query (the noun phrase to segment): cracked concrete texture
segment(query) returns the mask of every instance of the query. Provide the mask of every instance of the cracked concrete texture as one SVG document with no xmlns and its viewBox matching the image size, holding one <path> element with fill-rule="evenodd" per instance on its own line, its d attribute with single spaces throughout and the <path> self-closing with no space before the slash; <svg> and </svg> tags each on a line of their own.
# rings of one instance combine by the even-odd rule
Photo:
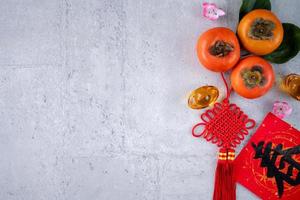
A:
<svg viewBox="0 0 300 200">
<path fill-rule="evenodd" d="M 210 27 L 223 26 L 236 27 L 240 2 L 236 0 L 218 0 L 214 1 L 227 12 L 227 16 L 213 23 L 201 17 L 201 1 L 159 0 L 148 1 L 144 0 L 14 0 L 7 1 L 2 0 L 0 10 L 0 111 L 1 115 L 0 148 L 0 199 L 11 200 L 103 200 L 143 200 L 183 200 L 211 199 L 213 187 L 213 180 L 217 149 L 203 140 L 198 140 L 191 137 L 191 126 L 198 121 L 199 111 L 189 110 L 186 105 L 186 95 L 190 90 L 205 84 L 217 85 L 224 97 L 224 89 L 220 77 L 199 66 L 194 49 L 198 36 Z M 232 101 L 236 103 L 260 123 L 264 116 L 271 108 L 274 99 L 287 100 L 294 108 L 293 114 L 285 120 L 299 128 L 299 103 L 281 93 L 274 87 L 270 93 L 257 100 L 246 100 L 236 95 L 232 95 Z M 297 9 L 300 5 L 298 0 L 291 0 L 286 3 L 279 0 L 273 0 L 273 9 L 283 21 L 296 23 L 300 16 Z M 293 72 L 300 73 L 300 55 L 282 66 L 274 65 L 277 76 Z M 258 199 L 243 187 L 238 187 L 237 195 L 239 199 Z"/>
</svg>

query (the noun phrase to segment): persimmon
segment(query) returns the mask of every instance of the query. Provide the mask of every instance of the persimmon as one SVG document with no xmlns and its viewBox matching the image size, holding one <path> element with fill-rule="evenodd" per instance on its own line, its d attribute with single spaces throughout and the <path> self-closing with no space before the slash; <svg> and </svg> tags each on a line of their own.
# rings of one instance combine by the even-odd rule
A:
<svg viewBox="0 0 300 200">
<path fill-rule="evenodd" d="M 251 56 L 241 60 L 233 70 L 231 74 L 231 84 L 235 92 L 239 94 L 240 96 L 251 99 L 257 98 L 262 96 L 269 91 L 273 84 L 275 75 L 272 67 L 267 61 L 260 57 L 255 56 Z"/>
<path fill-rule="evenodd" d="M 221 27 L 217 27 L 209 30 L 203 33 L 199 38 L 197 45 L 197 53 L 199 60 L 203 66 L 212 71 L 217 72 L 224 72 L 232 68 L 238 61 L 240 57 L 240 48 L 238 40 L 234 32 L 227 28 Z"/>
<path fill-rule="evenodd" d="M 265 55 L 270 53 L 277 49 L 281 43 L 283 39 L 284 32 L 283 27 L 280 21 L 271 11 L 263 9 L 257 9 L 250 12 L 243 17 L 238 26 L 237 32 L 241 42 L 245 49 L 257 55 Z"/>
</svg>

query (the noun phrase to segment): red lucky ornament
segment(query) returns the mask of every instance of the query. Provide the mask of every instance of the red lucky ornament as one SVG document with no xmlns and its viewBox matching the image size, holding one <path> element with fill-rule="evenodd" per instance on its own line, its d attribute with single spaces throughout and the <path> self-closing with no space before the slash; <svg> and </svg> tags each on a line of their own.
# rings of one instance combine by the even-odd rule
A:
<svg viewBox="0 0 300 200">
<path fill-rule="evenodd" d="M 235 161 L 236 171 L 236 180 L 263 200 L 299 200 L 300 194 L 300 132 L 270 112 L 266 117 L 257 131 L 251 138 L 248 143 L 243 149 Z"/>
<path fill-rule="evenodd" d="M 220 149 L 219 151 L 218 162 L 215 175 L 215 185 L 213 199 L 216 200 L 236 200 L 236 187 L 234 173 L 234 167 L 233 163 L 235 156 L 235 147 L 240 144 L 244 137 L 244 136 L 248 134 L 248 130 L 255 126 L 255 122 L 253 119 L 249 119 L 247 115 L 243 113 L 239 107 L 235 104 L 230 104 L 229 99 L 231 90 L 229 90 L 225 79 L 222 72 L 221 75 L 226 87 L 227 95 L 225 99 L 220 103 L 215 103 L 212 109 L 208 110 L 201 115 L 202 122 L 198 123 L 193 127 L 192 132 L 193 136 L 198 137 L 203 137 L 208 141 L 212 143 L 217 145 Z M 197 131 L 198 127 L 202 127 L 202 131 Z"/>
</svg>

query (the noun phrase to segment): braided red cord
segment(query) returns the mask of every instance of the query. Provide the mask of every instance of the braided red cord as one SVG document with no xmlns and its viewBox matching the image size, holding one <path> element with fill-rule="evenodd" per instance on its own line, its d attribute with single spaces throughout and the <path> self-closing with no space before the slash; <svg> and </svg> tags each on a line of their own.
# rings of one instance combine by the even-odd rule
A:
<svg viewBox="0 0 300 200">
<path fill-rule="evenodd" d="M 231 88 L 230 91 L 226 80 L 224 76 L 223 72 L 221 72 L 221 76 L 226 88 L 226 96 L 227 94 L 226 99 L 229 99 L 231 91 Z"/>
</svg>

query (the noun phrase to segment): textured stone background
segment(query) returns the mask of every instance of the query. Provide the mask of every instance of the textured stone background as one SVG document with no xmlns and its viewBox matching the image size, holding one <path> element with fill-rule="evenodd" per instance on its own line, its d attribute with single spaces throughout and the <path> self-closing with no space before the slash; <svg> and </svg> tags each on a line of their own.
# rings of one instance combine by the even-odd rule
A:
<svg viewBox="0 0 300 200">
<path fill-rule="evenodd" d="M 0 140 L 0 199 L 7 200 L 155 200 L 211 200 L 217 148 L 203 140 L 191 138 L 191 128 L 198 120 L 199 111 L 190 110 L 186 105 L 186 96 L 191 89 L 207 84 L 217 85 L 224 97 L 224 88 L 219 76 L 200 67 L 195 54 L 195 45 L 199 34 L 211 27 L 220 26 L 236 27 L 240 0 L 215 0 L 227 12 L 227 16 L 215 23 L 201 18 L 201 0 L 42 0 L 1 0 L 0 13 Z M 274 87 L 272 91 L 258 100 L 249 100 L 233 95 L 232 101 L 237 103 L 259 123 L 271 108 L 274 99 L 288 100 L 294 108 L 294 113 L 285 120 L 299 128 L 299 103 L 280 92 Z M 273 9 L 282 20 L 298 24 L 300 2 L 296 0 L 273 0 Z M 291 72 L 300 73 L 300 54 L 298 57 L 283 65 L 274 67 L 278 76 Z M 242 187 L 238 187 L 238 199 L 256 199 L 256 197 Z"/>
</svg>

